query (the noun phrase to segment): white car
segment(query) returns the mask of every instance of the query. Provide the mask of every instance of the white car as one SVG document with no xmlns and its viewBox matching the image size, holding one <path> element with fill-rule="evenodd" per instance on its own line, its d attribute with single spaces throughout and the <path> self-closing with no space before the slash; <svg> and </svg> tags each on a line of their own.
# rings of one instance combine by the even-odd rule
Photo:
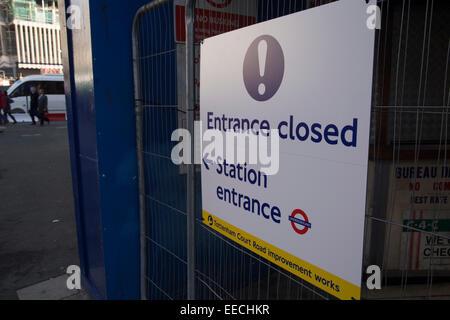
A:
<svg viewBox="0 0 450 320">
<path fill-rule="evenodd" d="M 27 76 L 15 82 L 7 91 L 8 96 L 14 101 L 11 105 L 11 113 L 27 113 L 30 108 L 30 88 L 34 86 L 37 90 L 38 87 L 43 87 L 48 98 L 48 112 L 51 114 L 64 114 L 65 116 L 66 110 L 64 87 L 64 76 L 60 74 L 46 74 L 42 75 L 35 75 Z"/>
</svg>

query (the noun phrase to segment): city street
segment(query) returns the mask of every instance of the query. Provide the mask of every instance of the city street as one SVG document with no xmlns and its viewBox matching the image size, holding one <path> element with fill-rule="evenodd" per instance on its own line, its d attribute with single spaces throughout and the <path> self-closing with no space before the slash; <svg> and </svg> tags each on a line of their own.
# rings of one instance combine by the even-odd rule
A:
<svg viewBox="0 0 450 320">
<path fill-rule="evenodd" d="M 69 265 L 78 265 L 78 257 L 74 214 L 67 131 L 66 121 L 52 122 L 48 127 L 33 126 L 28 123 L 20 123 L 8 126 L 0 135 L 0 286 L 0 299 L 18 299 L 17 290 L 63 275 Z"/>
</svg>

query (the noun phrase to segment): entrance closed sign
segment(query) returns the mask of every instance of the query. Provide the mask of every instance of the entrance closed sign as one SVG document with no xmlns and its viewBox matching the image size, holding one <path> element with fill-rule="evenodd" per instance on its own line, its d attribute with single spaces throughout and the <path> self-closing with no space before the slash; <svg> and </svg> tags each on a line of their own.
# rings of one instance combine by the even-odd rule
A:
<svg viewBox="0 0 450 320">
<path fill-rule="evenodd" d="M 202 204 L 204 224 L 253 252 L 323 290 L 341 299 L 360 299 L 360 294 L 368 155 L 374 40 L 374 30 L 367 27 L 366 1 L 342 0 L 205 39 L 201 47 L 201 78 L 200 107 L 203 135 L 209 130 L 226 134 L 248 130 L 259 137 L 278 138 L 279 148 L 270 150 L 279 156 L 279 164 L 274 172 L 268 172 L 263 165 L 236 161 L 225 156 L 202 162 Z"/>
</svg>

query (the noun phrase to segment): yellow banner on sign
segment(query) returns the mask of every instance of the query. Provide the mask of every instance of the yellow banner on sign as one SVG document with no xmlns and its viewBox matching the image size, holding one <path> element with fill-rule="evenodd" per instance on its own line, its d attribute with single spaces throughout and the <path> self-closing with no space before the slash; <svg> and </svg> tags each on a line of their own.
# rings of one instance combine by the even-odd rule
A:
<svg viewBox="0 0 450 320">
<path fill-rule="evenodd" d="M 246 232 L 203 210 L 202 213 L 204 224 L 237 243 L 258 255 L 273 263 L 308 282 L 326 292 L 342 300 L 360 300 L 360 287 L 357 286 L 330 273 L 296 257 Z"/>
</svg>

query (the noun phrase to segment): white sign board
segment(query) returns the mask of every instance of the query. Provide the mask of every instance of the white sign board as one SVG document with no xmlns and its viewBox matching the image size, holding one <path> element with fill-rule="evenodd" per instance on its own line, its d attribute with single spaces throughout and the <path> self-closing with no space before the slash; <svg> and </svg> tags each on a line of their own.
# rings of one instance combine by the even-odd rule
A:
<svg viewBox="0 0 450 320">
<path fill-rule="evenodd" d="M 202 86 L 200 94 L 202 130 L 228 130 L 246 122 L 256 131 L 269 128 L 279 135 L 279 171 L 273 175 L 266 175 L 253 166 L 225 164 L 226 159 L 213 164 L 202 162 L 202 206 L 204 223 L 215 230 L 257 254 L 335 296 L 342 299 L 360 299 L 368 153 L 374 42 L 374 31 L 367 27 L 366 1 L 342 0 L 336 2 L 261 23 L 206 39 L 201 46 L 201 77 Z"/>
</svg>

